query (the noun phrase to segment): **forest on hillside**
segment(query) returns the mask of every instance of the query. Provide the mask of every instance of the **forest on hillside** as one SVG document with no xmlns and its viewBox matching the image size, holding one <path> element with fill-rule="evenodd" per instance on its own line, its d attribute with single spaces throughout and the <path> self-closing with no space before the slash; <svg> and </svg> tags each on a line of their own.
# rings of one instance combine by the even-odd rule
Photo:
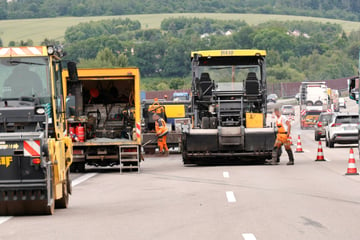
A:
<svg viewBox="0 0 360 240">
<path fill-rule="evenodd" d="M 154 29 L 142 30 L 139 22 L 126 19 L 107 20 L 81 24 L 68 28 L 65 34 L 65 46 L 68 53 L 68 58 L 78 60 L 80 68 L 96 65 L 103 65 L 104 54 L 109 56 L 109 50 L 116 57 L 121 57 L 122 61 L 113 57 L 114 64 L 120 62 L 139 67 L 144 80 L 143 88 L 150 90 L 178 89 L 191 81 L 186 80 L 190 75 L 190 52 L 194 50 L 207 49 L 264 49 L 268 51 L 267 63 L 268 77 L 268 82 L 291 82 L 308 80 L 310 81 L 332 79 L 347 77 L 356 74 L 358 55 L 360 44 L 360 31 L 352 32 L 348 35 L 344 33 L 340 25 L 325 23 L 293 21 L 285 22 L 269 22 L 255 26 L 250 26 L 242 21 L 225 21 L 209 19 L 189 18 L 169 18 L 162 21 L 160 29 Z"/>
<path fill-rule="evenodd" d="M 355 21 L 360 20 L 360 0 L 240 0 L 225 0 L 221 1 L 215 0 L 149 0 L 145 1 L 139 0 L 122 0 L 120 1 L 106 0 L 99 1 L 95 0 L 0 0 L 0 19 L 14 19 L 39 18 L 65 16 L 89 16 L 112 15 L 144 14 L 163 13 L 194 13 L 198 12 L 205 13 L 254 13 L 295 15 L 334 18 Z"/>
<path fill-rule="evenodd" d="M 191 18 L 180 17 L 164 19 L 161 24 L 161 29 L 142 29 L 140 22 L 122 18 L 83 23 L 70 27 L 65 31 L 65 42 L 61 43 L 46 38 L 42 44 L 62 44 L 68 54 L 66 58 L 70 60 L 75 60 L 79 63 L 79 67 L 109 67 L 136 66 L 140 68 L 142 79 L 142 89 L 147 90 L 156 90 L 179 89 L 189 87 L 190 81 L 190 52 L 194 50 L 217 49 L 267 49 L 267 71 L 268 81 L 273 83 L 280 82 L 315 81 L 349 77 L 356 74 L 360 45 L 360 31 L 355 31 L 346 35 L 340 25 L 327 23 L 295 21 L 281 22 L 273 21 L 254 26 L 250 26 L 244 21 Z M 33 45 L 30 39 L 25 41 L 10 41 L 9 46 L 20 46 Z"/>
</svg>

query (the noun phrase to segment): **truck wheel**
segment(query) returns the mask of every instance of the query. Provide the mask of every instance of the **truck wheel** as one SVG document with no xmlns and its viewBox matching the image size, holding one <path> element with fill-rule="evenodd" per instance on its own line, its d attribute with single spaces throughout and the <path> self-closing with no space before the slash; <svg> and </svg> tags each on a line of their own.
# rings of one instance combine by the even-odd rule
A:
<svg viewBox="0 0 360 240">
<path fill-rule="evenodd" d="M 62 194 L 63 194 L 62 198 L 59 199 L 55 201 L 55 207 L 58 208 L 67 208 L 68 206 L 69 197 L 68 186 L 68 180 L 67 180 L 63 183 L 63 187 Z"/>
<path fill-rule="evenodd" d="M 327 138 L 326 137 L 325 143 L 326 147 L 329 147 L 329 143 Z"/>
<path fill-rule="evenodd" d="M 315 104 L 317 106 L 321 106 L 323 104 L 322 101 L 316 101 Z"/>
<path fill-rule="evenodd" d="M 315 141 L 320 141 L 320 136 L 318 134 L 317 135 L 315 131 Z"/>
<path fill-rule="evenodd" d="M 209 129 L 210 127 L 210 121 L 209 117 L 202 117 L 201 126 L 202 129 Z"/>
<path fill-rule="evenodd" d="M 217 127 L 217 118 L 215 117 L 210 117 L 209 121 L 210 129 L 216 129 Z"/>
<path fill-rule="evenodd" d="M 306 104 L 306 106 L 312 106 L 313 105 L 312 101 L 307 101 Z"/>
<path fill-rule="evenodd" d="M 329 146 L 330 148 L 334 148 L 334 142 L 330 140 L 329 141 Z"/>
<path fill-rule="evenodd" d="M 85 171 L 85 162 L 82 162 L 78 163 L 78 164 L 77 168 L 80 173 L 84 173 Z"/>
</svg>

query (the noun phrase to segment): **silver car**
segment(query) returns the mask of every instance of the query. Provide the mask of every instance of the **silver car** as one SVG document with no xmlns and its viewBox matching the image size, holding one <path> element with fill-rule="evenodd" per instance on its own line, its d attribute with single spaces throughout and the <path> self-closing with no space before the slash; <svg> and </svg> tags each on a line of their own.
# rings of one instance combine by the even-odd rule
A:
<svg viewBox="0 0 360 240">
<path fill-rule="evenodd" d="M 319 141 L 321 138 L 325 138 L 326 134 L 326 129 L 325 129 L 329 122 L 332 122 L 334 118 L 335 114 L 334 112 L 329 113 L 327 112 L 323 112 L 325 113 L 321 113 L 317 122 L 314 126 L 314 137 L 315 141 Z"/>
<path fill-rule="evenodd" d="M 359 115 L 356 113 L 338 113 L 334 118 L 328 125 L 326 128 L 326 146 L 333 148 L 335 143 L 344 144 L 353 144 L 358 143 L 358 125 Z"/>
</svg>

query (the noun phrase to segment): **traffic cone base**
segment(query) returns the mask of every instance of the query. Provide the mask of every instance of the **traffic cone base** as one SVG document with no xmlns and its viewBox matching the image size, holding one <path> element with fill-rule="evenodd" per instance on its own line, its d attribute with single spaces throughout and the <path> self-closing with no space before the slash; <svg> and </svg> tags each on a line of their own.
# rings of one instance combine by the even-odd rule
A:
<svg viewBox="0 0 360 240">
<path fill-rule="evenodd" d="M 301 142 L 300 135 L 298 135 L 297 146 L 296 150 L 294 151 L 297 153 L 303 153 L 304 152 L 302 148 Z"/>
<path fill-rule="evenodd" d="M 348 166 L 347 173 L 344 175 L 359 175 L 359 172 L 358 174 L 357 169 L 355 163 L 354 153 L 352 148 L 351 147 L 349 155 Z"/>
<path fill-rule="evenodd" d="M 326 161 L 324 157 L 323 151 L 321 143 L 321 141 L 319 141 L 318 145 L 317 156 L 315 160 L 316 161 Z"/>
</svg>

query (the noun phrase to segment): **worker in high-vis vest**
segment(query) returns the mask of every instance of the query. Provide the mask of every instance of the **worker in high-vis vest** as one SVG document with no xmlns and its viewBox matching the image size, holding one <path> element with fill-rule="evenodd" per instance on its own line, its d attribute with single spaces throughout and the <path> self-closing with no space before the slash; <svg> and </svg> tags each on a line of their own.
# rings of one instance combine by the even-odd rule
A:
<svg viewBox="0 0 360 240">
<path fill-rule="evenodd" d="M 168 154 L 168 147 L 166 142 L 168 131 L 168 129 L 165 121 L 157 114 L 153 114 L 153 119 L 155 123 L 155 128 L 156 134 L 158 138 L 158 142 L 159 152 L 166 155 Z"/>
<path fill-rule="evenodd" d="M 274 113 L 276 117 L 276 126 L 278 131 L 277 134 L 274 146 L 273 156 L 271 164 L 275 165 L 278 164 L 280 158 L 282 145 L 285 145 L 284 146 L 289 158 L 289 163 L 288 161 L 287 165 L 294 165 L 294 158 L 293 153 L 291 147 L 291 143 L 289 139 L 289 138 L 291 131 L 291 124 L 290 122 L 285 116 L 281 115 L 279 108 L 275 108 Z"/>
</svg>

